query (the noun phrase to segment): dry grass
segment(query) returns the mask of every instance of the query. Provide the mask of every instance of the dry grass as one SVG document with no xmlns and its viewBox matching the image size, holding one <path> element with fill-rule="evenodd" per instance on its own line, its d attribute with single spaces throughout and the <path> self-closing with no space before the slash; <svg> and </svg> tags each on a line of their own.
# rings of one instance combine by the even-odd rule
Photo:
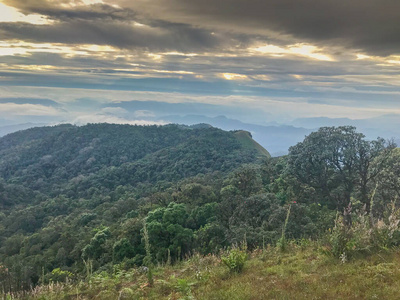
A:
<svg viewBox="0 0 400 300">
<path fill-rule="evenodd" d="M 97 277 L 89 283 L 84 283 L 54 286 L 46 286 L 35 289 L 26 299 L 241 299 L 392 299 L 399 299 L 398 288 L 400 284 L 400 251 L 395 251 L 377 254 L 343 263 L 339 260 L 322 254 L 315 245 L 302 250 L 293 246 L 285 253 L 281 253 L 273 249 L 263 252 L 259 251 L 252 253 L 251 258 L 246 264 L 242 273 L 238 274 L 230 273 L 221 263 L 219 258 L 213 255 L 204 257 L 196 255 L 189 260 L 176 265 L 156 268 L 154 274 L 154 287 L 149 287 L 146 283 L 146 275 L 136 271 L 109 277 Z"/>
</svg>

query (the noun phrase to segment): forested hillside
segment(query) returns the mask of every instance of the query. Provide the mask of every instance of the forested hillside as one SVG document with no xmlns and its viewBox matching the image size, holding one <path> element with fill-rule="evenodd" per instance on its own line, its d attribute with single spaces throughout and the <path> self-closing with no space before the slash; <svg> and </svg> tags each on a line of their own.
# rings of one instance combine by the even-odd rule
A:
<svg viewBox="0 0 400 300">
<path fill-rule="evenodd" d="M 0 140 L 0 173 L 5 180 L 17 184 L 21 184 L 27 187 L 49 194 L 54 191 L 54 185 L 60 186 L 71 181 L 81 181 L 102 171 L 101 177 L 114 173 L 123 183 L 154 182 L 162 179 L 169 180 L 175 180 L 199 174 L 215 171 L 227 171 L 241 164 L 254 161 L 256 153 L 254 148 L 244 149 L 233 134 L 212 128 L 204 129 L 194 129 L 172 125 L 160 127 L 154 126 L 143 127 L 124 125 L 97 124 L 80 127 L 69 125 L 50 127 L 35 128 L 8 135 Z"/>
<path fill-rule="evenodd" d="M 288 157 L 271 158 L 266 150 L 252 140 L 250 134 L 242 131 L 227 132 L 204 125 L 190 127 L 174 125 L 145 127 L 125 125 L 94 124 L 80 127 L 70 125 L 36 128 L 11 134 L 0 139 L 0 199 L 1 203 L 0 224 L 0 278 L 4 292 L 28 290 L 33 286 L 57 282 L 89 280 L 95 276 L 113 276 L 118 272 L 133 270 L 145 270 L 152 286 L 151 272 L 152 266 L 174 264 L 197 253 L 203 255 L 223 253 L 233 245 L 243 245 L 221 259 L 233 270 L 238 266 L 236 260 L 243 253 L 270 246 L 286 251 L 289 242 L 302 244 L 310 240 L 319 241 L 320 252 L 343 261 L 381 249 L 389 249 L 400 244 L 400 213 L 396 200 L 400 193 L 400 150 L 392 143 L 380 139 L 369 141 L 353 127 L 325 127 L 305 137 L 304 141 L 290 148 Z"/>
<path fill-rule="evenodd" d="M 215 201 L 213 194 L 214 185 L 220 185 L 222 179 L 227 173 L 244 164 L 257 162 L 268 154 L 258 149 L 243 145 L 234 134 L 207 126 L 197 126 L 189 127 L 176 125 L 143 127 L 126 125 L 93 124 L 81 127 L 70 125 L 34 128 L 8 135 L 0 139 L 0 220 L 0 260 L 16 273 L 12 276 L 21 285 L 27 286 L 38 282 L 40 274 L 49 272 L 58 267 L 70 268 L 74 272 L 80 272 L 83 264 L 82 251 L 96 232 L 109 232 L 108 225 L 117 230 L 109 242 L 132 243 L 131 249 L 126 254 L 107 254 L 96 267 L 127 257 L 134 259 L 133 263 L 140 264 L 143 257 L 140 234 L 141 225 L 137 216 L 141 217 L 153 208 L 192 194 L 203 199 L 204 204 Z M 204 211 L 215 211 L 215 204 L 205 207 Z M 202 226 L 194 221 L 190 230 Z M 99 258 L 104 254 L 99 252 L 95 256 Z M 187 182 L 180 181 L 197 176 Z M 123 225 L 133 223 L 138 223 L 133 226 Z M 185 255 L 183 249 L 179 256 Z"/>
</svg>

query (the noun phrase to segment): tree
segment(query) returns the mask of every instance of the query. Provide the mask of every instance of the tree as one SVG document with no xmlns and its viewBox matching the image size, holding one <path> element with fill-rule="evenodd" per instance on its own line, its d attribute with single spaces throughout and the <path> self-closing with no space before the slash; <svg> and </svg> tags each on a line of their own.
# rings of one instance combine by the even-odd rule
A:
<svg viewBox="0 0 400 300">
<path fill-rule="evenodd" d="M 114 260 L 115 262 L 119 262 L 123 260 L 125 258 L 130 258 L 134 257 L 135 253 L 135 250 L 127 238 L 124 238 L 114 243 L 113 250 L 113 254 Z"/>
<path fill-rule="evenodd" d="M 231 183 L 235 187 L 236 187 L 241 195 L 245 197 L 248 197 L 252 194 L 256 193 L 262 190 L 262 183 L 258 167 L 251 165 L 244 165 L 235 171 Z"/>
<path fill-rule="evenodd" d="M 370 172 L 370 164 L 386 147 L 385 143 L 383 139 L 379 139 L 372 141 L 366 141 L 364 135 L 357 132 L 355 127 L 349 126 L 342 126 L 338 127 L 323 127 L 307 136 L 304 141 L 294 146 L 289 149 L 288 164 L 287 173 L 295 177 L 299 183 L 305 187 L 314 189 L 316 197 L 315 200 L 333 206 L 341 210 L 349 204 L 352 195 L 356 192 L 360 195 L 360 199 L 366 206 L 368 212 L 371 204 L 370 203 L 368 184 L 371 179 L 378 175 Z"/>
<path fill-rule="evenodd" d="M 383 138 L 378 138 L 377 140 L 371 141 L 360 140 L 356 146 L 358 153 L 358 161 L 359 189 L 360 201 L 365 204 L 367 212 L 370 212 L 371 206 L 371 199 L 370 182 L 373 181 L 380 176 L 385 167 L 387 167 L 393 153 L 392 151 L 397 145 L 392 141 L 385 142 Z M 395 160 L 391 164 L 395 164 Z"/>
<path fill-rule="evenodd" d="M 90 243 L 83 248 L 82 251 L 82 258 L 85 259 L 99 259 L 107 250 L 105 246 L 107 239 L 111 236 L 111 232 L 108 227 L 105 227 L 105 228 L 98 231 L 90 241 Z"/>
<path fill-rule="evenodd" d="M 193 238 L 193 231 L 186 226 L 188 215 L 185 205 L 172 202 L 165 208 L 159 208 L 149 212 L 146 221 L 149 238 L 152 242 L 151 244 L 152 252 L 156 257 L 157 260 L 162 261 L 167 261 L 168 251 L 173 259 L 180 259 L 188 252 L 191 246 Z"/>
<path fill-rule="evenodd" d="M 390 202 L 395 201 L 400 197 L 400 148 L 394 148 L 389 151 L 385 151 L 372 162 L 371 167 L 372 171 L 371 172 L 378 175 L 374 177 L 370 185 L 370 189 L 374 189 L 373 210 L 374 217 L 381 217 L 386 205 Z"/>
</svg>

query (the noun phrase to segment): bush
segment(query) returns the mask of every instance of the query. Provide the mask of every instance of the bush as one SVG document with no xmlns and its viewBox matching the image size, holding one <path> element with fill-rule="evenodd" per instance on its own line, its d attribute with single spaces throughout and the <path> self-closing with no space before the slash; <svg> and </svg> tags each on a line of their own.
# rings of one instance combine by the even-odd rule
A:
<svg viewBox="0 0 400 300">
<path fill-rule="evenodd" d="M 245 262 L 247 259 L 247 253 L 245 247 L 241 248 L 237 247 L 232 249 L 227 253 L 227 255 L 221 257 L 222 263 L 227 266 L 231 273 L 232 272 L 240 273 L 243 269 Z"/>
<path fill-rule="evenodd" d="M 44 283 L 55 282 L 65 282 L 68 280 L 72 279 L 74 276 L 71 272 L 62 270 L 59 268 L 55 268 L 57 269 L 53 269 L 51 273 L 46 274 L 45 278 L 44 279 Z"/>
<path fill-rule="evenodd" d="M 128 288 L 124 288 L 120 291 L 118 299 L 121 300 L 135 299 L 134 298 L 134 291 L 132 289 Z"/>
<path fill-rule="evenodd" d="M 395 203 L 394 202 L 386 208 L 384 213 L 385 217 L 383 219 L 375 220 L 363 210 L 353 214 L 350 213 L 347 217 L 351 220 L 350 223 L 345 220 L 344 216 L 337 216 L 334 228 L 330 231 L 329 238 L 330 253 L 334 256 L 344 261 L 348 258 L 353 257 L 359 254 L 366 254 L 378 251 L 389 249 L 400 244 L 400 209 L 396 208 Z"/>
</svg>

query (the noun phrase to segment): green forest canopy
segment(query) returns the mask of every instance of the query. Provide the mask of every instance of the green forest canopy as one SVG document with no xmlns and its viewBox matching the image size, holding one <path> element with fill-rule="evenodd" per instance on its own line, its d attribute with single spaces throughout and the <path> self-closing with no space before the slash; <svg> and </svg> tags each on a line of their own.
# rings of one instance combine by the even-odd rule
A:
<svg viewBox="0 0 400 300">
<path fill-rule="evenodd" d="M 88 261 L 92 264 L 94 272 L 109 271 L 116 263 L 127 267 L 142 265 L 145 254 L 142 223 L 146 220 L 153 261 L 161 263 L 182 259 L 194 251 L 206 254 L 242 241 L 245 235 L 250 249 L 265 243 L 274 244 L 280 237 L 288 206 L 291 205 L 291 214 L 286 231 L 289 238 L 316 238 L 332 227 L 337 211 L 342 212 L 351 204 L 354 209 L 362 209 L 378 217 L 383 214 L 384 207 L 400 194 L 400 151 L 393 144 L 380 139 L 369 141 L 353 127 L 325 127 L 307 136 L 304 141 L 290 148 L 288 156 L 273 158 L 244 132 L 227 132 L 206 126 L 142 126 L 102 124 L 92 124 L 85 126 L 65 125 L 35 128 L 11 134 L 0 139 L 0 264 L 8 267 L 13 289 L 22 289 L 52 279 L 53 270 L 59 269 L 77 276 L 84 276 Z M 371 206 L 371 194 L 375 198 Z"/>
</svg>

